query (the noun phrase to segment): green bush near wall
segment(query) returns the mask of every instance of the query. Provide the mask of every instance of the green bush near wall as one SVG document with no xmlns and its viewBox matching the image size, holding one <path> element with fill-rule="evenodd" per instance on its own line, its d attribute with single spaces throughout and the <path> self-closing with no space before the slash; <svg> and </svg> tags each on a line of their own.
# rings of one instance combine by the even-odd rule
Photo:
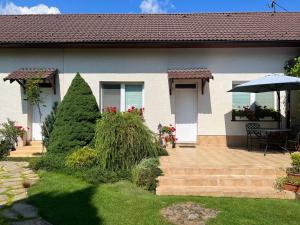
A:
<svg viewBox="0 0 300 225">
<path fill-rule="evenodd" d="M 89 144 L 94 136 L 95 128 L 95 124 L 100 115 L 98 106 L 95 98 L 89 86 L 80 75 L 81 74 L 77 73 L 70 86 L 65 96 L 62 101 L 59 105 L 57 110 L 56 119 L 50 137 L 47 152 L 52 153 L 60 153 L 67 152 L 71 150 L 80 148 Z"/>
</svg>

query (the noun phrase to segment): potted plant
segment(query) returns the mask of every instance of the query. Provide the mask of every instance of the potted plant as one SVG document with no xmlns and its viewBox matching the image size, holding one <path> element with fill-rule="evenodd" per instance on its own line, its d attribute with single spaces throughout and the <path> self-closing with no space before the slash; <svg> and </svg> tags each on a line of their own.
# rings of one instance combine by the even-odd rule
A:
<svg viewBox="0 0 300 225">
<path fill-rule="evenodd" d="M 276 181 L 275 188 L 282 190 L 291 191 L 296 193 L 300 193 L 300 152 L 295 152 L 291 154 L 292 163 L 292 167 L 287 169 L 287 176 L 278 178 Z"/>
<path fill-rule="evenodd" d="M 171 142 L 172 148 L 174 148 L 176 147 L 176 143 L 177 139 L 175 135 L 176 128 L 174 127 L 170 124 L 169 126 L 162 126 L 160 125 L 158 126 L 159 132 L 161 143 L 165 148 L 169 142 L 170 144 Z"/>
<path fill-rule="evenodd" d="M 289 177 L 292 177 L 300 179 L 300 152 L 298 151 L 299 152 L 295 152 L 291 154 L 292 163 L 292 167 L 287 169 L 287 173 Z"/>
<path fill-rule="evenodd" d="M 18 146 L 25 146 L 27 141 L 27 132 L 25 128 L 21 126 L 15 126 L 18 132 L 17 143 Z M 28 127 L 27 129 L 29 129 Z"/>
</svg>

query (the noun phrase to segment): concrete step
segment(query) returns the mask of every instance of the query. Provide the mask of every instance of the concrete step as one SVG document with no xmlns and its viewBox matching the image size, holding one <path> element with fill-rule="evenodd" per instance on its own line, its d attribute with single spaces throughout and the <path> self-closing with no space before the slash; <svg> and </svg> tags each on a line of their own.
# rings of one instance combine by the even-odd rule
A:
<svg viewBox="0 0 300 225">
<path fill-rule="evenodd" d="M 269 176 L 253 175 L 193 175 L 191 176 L 162 176 L 158 178 L 159 182 L 159 186 L 216 186 L 221 186 L 225 187 L 229 186 L 242 187 L 247 187 L 251 186 L 256 187 L 273 187 L 274 183 L 277 177 L 273 175 Z"/>
<path fill-rule="evenodd" d="M 27 153 L 29 152 L 25 153 L 27 152 L 16 153 L 12 152 L 13 153 L 10 153 L 9 157 L 39 157 L 43 154 L 41 153 Z"/>
<path fill-rule="evenodd" d="M 177 176 L 206 175 L 263 175 L 268 176 L 272 175 L 276 176 L 280 176 L 285 174 L 285 170 L 280 168 L 268 167 L 228 167 L 220 168 L 216 167 L 212 168 L 206 168 L 184 167 L 166 167 L 160 166 L 165 176 L 173 175 Z"/>
<path fill-rule="evenodd" d="M 274 189 L 270 187 L 240 187 L 230 186 L 226 187 L 214 186 L 169 186 L 163 185 L 165 186 L 159 186 L 156 191 L 156 195 L 172 195 L 195 196 L 202 196 L 225 197 L 233 197 L 256 198 L 270 198 L 291 199 L 295 199 L 296 197 L 295 193 L 289 192 L 279 192 Z"/>
<path fill-rule="evenodd" d="M 40 149 L 40 151 L 44 148 L 41 146 L 20 146 L 22 147 L 17 147 L 16 151 L 39 151 Z"/>
<path fill-rule="evenodd" d="M 28 146 L 42 146 L 42 141 L 29 141 L 28 144 Z"/>
</svg>

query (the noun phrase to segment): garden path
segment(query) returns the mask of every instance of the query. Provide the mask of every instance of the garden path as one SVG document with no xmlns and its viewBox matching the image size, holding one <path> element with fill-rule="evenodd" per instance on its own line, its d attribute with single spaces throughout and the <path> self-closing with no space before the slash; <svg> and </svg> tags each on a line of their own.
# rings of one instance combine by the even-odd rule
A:
<svg viewBox="0 0 300 225">
<path fill-rule="evenodd" d="M 1 161 L 0 164 L 0 223 L 1 221 L 1 217 L 11 225 L 24 225 L 28 224 L 32 225 L 36 224 L 45 225 L 49 223 L 40 218 L 35 207 L 20 201 L 27 198 L 27 188 L 37 182 L 39 178 L 38 175 L 28 168 L 28 162 L 23 162 Z"/>
</svg>

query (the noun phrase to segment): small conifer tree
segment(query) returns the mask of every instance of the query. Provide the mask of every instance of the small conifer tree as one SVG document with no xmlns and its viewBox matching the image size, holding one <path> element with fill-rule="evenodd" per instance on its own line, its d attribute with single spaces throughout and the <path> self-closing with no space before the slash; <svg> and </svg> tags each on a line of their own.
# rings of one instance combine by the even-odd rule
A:
<svg viewBox="0 0 300 225">
<path fill-rule="evenodd" d="M 95 130 L 95 125 L 96 121 L 100 114 L 98 106 L 95 98 L 89 86 L 81 76 L 77 73 L 70 86 L 65 96 L 62 101 L 59 105 L 57 111 L 56 118 L 54 124 L 53 129 L 50 136 L 47 152 L 52 153 L 64 153 L 74 149 L 79 148 L 85 146 L 91 142 L 94 136 Z"/>
</svg>

